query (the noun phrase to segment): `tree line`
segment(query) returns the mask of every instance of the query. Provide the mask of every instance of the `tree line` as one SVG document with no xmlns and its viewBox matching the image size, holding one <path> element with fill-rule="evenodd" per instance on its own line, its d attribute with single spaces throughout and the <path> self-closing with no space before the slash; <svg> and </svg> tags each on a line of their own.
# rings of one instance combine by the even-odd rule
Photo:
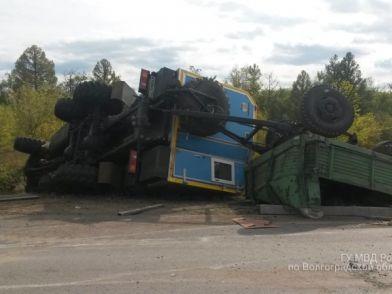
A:
<svg viewBox="0 0 392 294">
<path fill-rule="evenodd" d="M 55 65 L 53 61 L 48 59 L 44 51 L 35 44 L 25 50 L 20 57 L 16 60 L 14 68 L 6 76 L 0 83 L 0 123 L 2 130 L 0 134 L 0 148 L 5 145 L 9 145 L 9 137 L 16 135 L 35 136 L 46 140 L 58 127 L 61 123 L 52 115 L 55 102 L 58 98 L 72 97 L 73 92 L 78 84 L 88 80 L 94 80 L 107 84 L 111 84 L 120 79 L 107 59 L 102 59 L 97 62 L 90 75 L 73 71 L 65 73 L 63 81 L 59 83 L 55 73 Z M 12 131 L 12 123 L 14 127 Z"/>
<path fill-rule="evenodd" d="M 106 84 L 110 84 L 121 79 L 115 72 L 107 59 L 102 59 L 96 63 L 90 76 L 83 72 L 79 73 L 72 70 L 65 73 L 63 82 L 59 83 L 55 73 L 55 65 L 53 61 L 48 59 L 45 53 L 40 47 L 33 45 L 25 50 L 20 57 L 16 60 L 15 65 L 10 73 L 6 74 L 6 78 L 0 82 L 0 103 L 4 104 L 11 101 L 15 93 L 19 91 L 22 87 L 27 87 L 37 91 L 44 88 L 56 88 L 64 95 L 71 95 L 77 84 L 89 80 L 95 80 Z"/>
</svg>

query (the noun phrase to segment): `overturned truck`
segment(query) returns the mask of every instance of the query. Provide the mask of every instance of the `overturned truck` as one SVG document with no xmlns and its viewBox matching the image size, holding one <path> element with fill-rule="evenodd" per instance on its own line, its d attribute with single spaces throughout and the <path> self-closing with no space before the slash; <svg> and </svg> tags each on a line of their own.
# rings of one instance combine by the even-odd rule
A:
<svg viewBox="0 0 392 294">
<path fill-rule="evenodd" d="M 261 120 L 257 118 L 257 105 L 246 92 L 226 84 L 221 84 L 213 79 L 203 78 L 188 71 L 163 68 L 156 72 L 141 70 L 138 94 L 123 81 L 110 86 L 94 82 L 84 82 L 77 87 L 71 99 L 59 99 L 54 110 L 55 115 L 64 122 L 62 128 L 56 132 L 48 142 L 22 137 L 15 138 L 14 149 L 29 154 L 25 169 L 26 191 L 43 191 L 76 192 L 113 190 L 130 191 L 141 188 L 148 189 L 158 189 L 169 187 L 203 190 L 211 190 L 228 193 L 242 193 L 245 188 L 245 167 L 254 152 L 263 153 L 293 137 L 308 131 L 327 137 L 336 137 L 343 134 L 347 134 L 352 142 L 356 137 L 346 133 L 353 120 L 353 108 L 344 96 L 334 89 L 322 85 L 314 87 L 306 93 L 300 106 L 302 119 L 298 122 Z M 265 142 L 260 143 L 255 139 L 259 131 L 267 131 Z"/>
</svg>

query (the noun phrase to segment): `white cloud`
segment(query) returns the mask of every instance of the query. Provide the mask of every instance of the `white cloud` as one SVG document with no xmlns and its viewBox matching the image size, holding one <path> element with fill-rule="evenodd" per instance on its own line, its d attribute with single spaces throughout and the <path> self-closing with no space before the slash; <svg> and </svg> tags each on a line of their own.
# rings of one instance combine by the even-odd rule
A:
<svg viewBox="0 0 392 294">
<path fill-rule="evenodd" d="M 353 2 L 332 0 L 275 1 L 249 0 L 245 1 L 235 0 L 168 0 L 164 1 L 80 0 L 0 0 L 0 74 L 6 72 L 25 48 L 32 44 L 36 44 L 44 48 L 49 58 L 53 59 L 57 66 L 58 74 L 73 69 L 90 71 L 98 59 L 106 57 L 126 81 L 136 85 L 139 67 L 150 67 L 155 70 L 162 66 L 185 67 L 192 65 L 202 69 L 206 75 L 216 75 L 223 80 L 233 66 L 256 63 L 266 72 L 274 72 L 283 85 L 289 85 L 301 69 L 314 73 L 319 70 L 333 53 L 343 54 L 347 49 L 356 53 L 364 75 L 373 76 L 378 84 L 392 81 L 392 74 L 379 66 L 383 60 L 390 60 L 392 49 L 389 23 L 392 7 L 385 1 L 358 0 Z"/>
</svg>

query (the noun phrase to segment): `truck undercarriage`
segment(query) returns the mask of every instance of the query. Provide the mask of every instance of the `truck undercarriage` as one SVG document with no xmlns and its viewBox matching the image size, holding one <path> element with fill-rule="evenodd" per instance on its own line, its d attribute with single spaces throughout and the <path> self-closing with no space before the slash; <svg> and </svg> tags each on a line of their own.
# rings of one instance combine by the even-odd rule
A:
<svg viewBox="0 0 392 294">
<path fill-rule="evenodd" d="M 352 107 L 345 97 L 335 90 L 323 85 L 313 87 L 305 94 L 301 107 L 302 120 L 298 122 L 263 120 L 230 115 L 228 99 L 221 85 L 214 80 L 198 77 L 185 84 L 179 83 L 178 71 L 163 68 L 157 72 L 142 71 L 138 94 L 124 82 L 119 82 L 111 86 L 90 82 L 80 83 L 71 99 L 59 99 L 54 110 L 56 116 L 65 122 L 63 127 L 53 135 L 49 142 L 20 137 L 16 138 L 14 148 L 30 155 L 25 167 L 26 183 L 26 191 L 101 191 L 107 188 L 121 190 L 134 188 L 152 180 L 159 180 L 159 173 L 152 171 L 150 176 L 143 175 L 143 168 L 147 170 L 151 169 L 147 163 L 153 149 L 157 159 L 163 162 L 153 163 L 159 170 L 159 164 L 165 165 L 163 158 L 168 158 L 165 148 L 171 145 L 174 118 L 179 118 L 181 131 L 200 137 L 208 137 L 219 132 L 243 146 L 258 153 L 263 153 L 275 146 L 299 134 L 309 131 L 327 137 L 336 137 L 343 134 L 349 135 L 349 142 L 355 143 L 356 137 L 347 133 L 354 117 Z M 228 129 L 227 122 L 250 127 L 251 131 L 242 136 Z M 261 131 L 267 131 L 266 139 L 264 143 L 255 142 L 256 134 Z"/>
</svg>

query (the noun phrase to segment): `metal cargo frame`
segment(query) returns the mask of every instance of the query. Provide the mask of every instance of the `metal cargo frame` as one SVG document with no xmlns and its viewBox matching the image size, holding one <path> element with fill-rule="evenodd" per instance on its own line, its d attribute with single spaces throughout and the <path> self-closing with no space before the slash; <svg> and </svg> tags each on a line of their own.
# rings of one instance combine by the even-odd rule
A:
<svg viewBox="0 0 392 294">
<path fill-rule="evenodd" d="M 322 203 L 320 187 L 320 181 L 326 180 L 366 189 L 370 191 L 385 193 L 388 197 L 389 201 L 392 202 L 392 157 L 333 139 L 329 139 L 309 133 L 295 137 L 274 148 L 252 161 L 246 169 L 247 196 L 259 203 L 283 204 L 297 209 L 304 214 L 308 214 L 309 210 L 318 211 Z M 371 193 L 366 197 L 372 197 Z"/>
</svg>

